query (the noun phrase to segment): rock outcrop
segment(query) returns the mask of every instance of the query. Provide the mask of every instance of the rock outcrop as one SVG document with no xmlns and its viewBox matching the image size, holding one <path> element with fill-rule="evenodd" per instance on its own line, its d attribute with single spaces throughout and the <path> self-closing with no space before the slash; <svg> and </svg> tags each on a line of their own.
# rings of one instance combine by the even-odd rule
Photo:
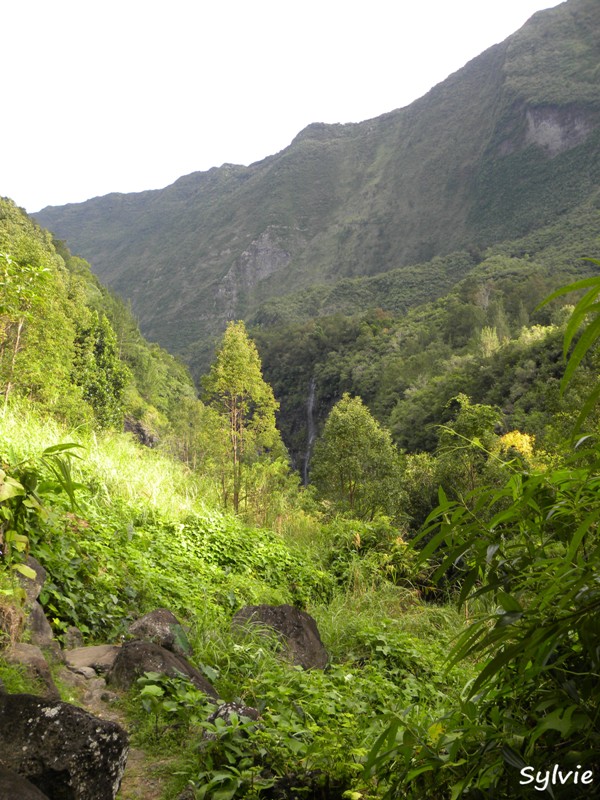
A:
<svg viewBox="0 0 600 800">
<path fill-rule="evenodd" d="M 49 800 L 48 796 L 42 792 L 26 779 L 14 772 L 4 769 L 0 767 L 0 800 Z"/>
<path fill-rule="evenodd" d="M 55 800 L 115 800 L 125 766 L 128 750 L 127 734 L 119 725 L 95 717 L 85 711 L 62 701 L 53 701 L 26 694 L 0 694 L 0 766 L 24 777 L 44 794 Z"/>
<path fill-rule="evenodd" d="M 283 604 L 278 606 L 263 605 L 245 606 L 234 615 L 232 622 L 234 626 L 255 625 L 265 629 L 273 631 L 284 645 L 292 663 L 299 665 L 306 669 L 315 668 L 323 669 L 328 664 L 328 655 L 323 645 L 315 620 L 307 613 L 293 606 Z"/>
<path fill-rule="evenodd" d="M 51 671 L 43 652 L 38 646 L 26 643 L 17 643 L 7 650 L 4 656 L 9 663 L 22 665 L 33 679 L 40 682 L 44 687 L 44 696 L 50 698 L 58 699 L 60 695 L 52 677 Z"/>
<path fill-rule="evenodd" d="M 107 673 L 112 667 L 120 649 L 118 645 L 97 645 L 93 646 L 81 647 L 65 651 L 65 658 L 67 666 L 73 671 L 78 672 L 87 677 L 93 677 L 97 674 Z"/>
<path fill-rule="evenodd" d="M 134 638 L 140 640 L 149 641 L 184 657 L 191 655 L 192 649 L 182 626 L 176 617 L 168 609 L 160 608 L 146 614 L 131 624 L 128 629 L 128 634 Z"/>
<path fill-rule="evenodd" d="M 35 574 L 34 578 L 29 577 L 19 574 L 19 582 L 25 593 L 26 628 L 29 633 L 30 643 L 42 647 L 48 647 L 56 644 L 51 627 L 39 602 L 39 598 L 47 575 L 45 568 L 33 557 L 29 556 L 25 562 L 25 566 L 29 567 Z"/>
<path fill-rule="evenodd" d="M 120 649 L 113 666 L 107 676 L 107 683 L 119 689 L 128 690 L 135 682 L 141 676 L 146 672 L 154 672 L 173 677 L 182 676 L 188 679 L 200 690 L 209 696 L 215 698 L 219 697 L 216 690 L 204 676 L 183 657 L 151 642 L 139 641 L 133 641 L 124 644 Z"/>
</svg>

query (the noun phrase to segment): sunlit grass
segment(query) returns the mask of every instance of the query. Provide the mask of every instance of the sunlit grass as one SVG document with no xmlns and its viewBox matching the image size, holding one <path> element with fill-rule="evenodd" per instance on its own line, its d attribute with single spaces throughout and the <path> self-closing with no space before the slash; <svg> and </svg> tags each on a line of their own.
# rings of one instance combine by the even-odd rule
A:
<svg viewBox="0 0 600 800">
<path fill-rule="evenodd" d="M 0 412 L 0 457 L 12 465 L 41 455 L 46 448 L 62 443 L 73 442 L 81 445 L 80 454 L 82 459 L 73 458 L 73 477 L 89 488 L 93 496 L 106 502 L 118 499 L 155 510 L 174 518 L 215 505 L 215 489 L 199 476 L 195 474 L 182 463 L 173 460 L 159 450 L 150 449 L 137 443 L 131 435 L 112 431 L 96 432 L 83 428 L 69 429 L 50 417 L 42 418 L 38 411 L 24 403 L 14 403 Z"/>
</svg>

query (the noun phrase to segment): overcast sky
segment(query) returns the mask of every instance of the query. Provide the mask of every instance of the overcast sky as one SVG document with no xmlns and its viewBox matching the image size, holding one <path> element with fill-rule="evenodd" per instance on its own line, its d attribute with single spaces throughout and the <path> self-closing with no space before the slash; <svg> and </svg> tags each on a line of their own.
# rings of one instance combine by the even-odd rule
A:
<svg viewBox="0 0 600 800">
<path fill-rule="evenodd" d="M 281 150 L 310 122 L 358 122 L 407 105 L 474 57 L 520 28 L 535 11 L 558 5 L 557 0 L 315 0 L 169 0 L 159 4 L 151 0 L 11 0 L 2 9 L 3 109 L 0 155 L 0 195 L 9 196 L 30 212 L 111 192 L 129 192 L 160 188 L 186 174 L 226 163 L 249 164 Z"/>
</svg>

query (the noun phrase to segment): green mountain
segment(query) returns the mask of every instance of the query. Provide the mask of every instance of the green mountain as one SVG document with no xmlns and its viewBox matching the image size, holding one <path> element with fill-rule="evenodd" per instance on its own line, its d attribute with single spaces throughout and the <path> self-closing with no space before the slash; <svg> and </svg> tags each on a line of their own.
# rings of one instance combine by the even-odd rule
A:
<svg viewBox="0 0 600 800">
<path fill-rule="evenodd" d="M 523 236 L 554 222 L 597 193 L 600 176 L 600 4 L 595 0 L 569 0 L 556 8 L 535 14 L 520 31 L 480 55 L 410 106 L 358 124 L 310 125 L 283 151 L 247 167 L 228 165 L 183 177 L 165 189 L 134 194 L 112 194 L 77 204 L 45 208 L 35 218 L 90 261 L 98 277 L 130 301 L 146 336 L 185 358 L 196 375 L 205 370 L 214 338 L 228 319 L 251 317 L 266 300 L 317 285 L 332 286 L 342 279 L 378 275 L 463 250 L 475 253 L 494 243 Z M 407 298 L 408 305 L 443 294 L 465 271 L 438 273 L 433 264 L 416 294 Z"/>
<path fill-rule="evenodd" d="M 0 382 L 2 402 L 6 406 L 15 396 L 74 426 L 125 427 L 150 441 L 170 428 L 172 421 L 180 413 L 180 403 L 195 396 L 193 382 L 185 366 L 160 347 L 145 341 L 130 310 L 124 302 L 104 287 L 92 273 L 89 264 L 81 258 L 73 256 L 63 242 L 53 241 L 49 232 L 41 228 L 9 199 L 0 198 Z"/>
</svg>

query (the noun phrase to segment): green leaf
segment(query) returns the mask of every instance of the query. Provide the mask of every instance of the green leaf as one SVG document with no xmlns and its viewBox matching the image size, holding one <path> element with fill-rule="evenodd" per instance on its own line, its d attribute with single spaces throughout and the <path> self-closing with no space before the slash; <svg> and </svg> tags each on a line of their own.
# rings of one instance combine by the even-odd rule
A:
<svg viewBox="0 0 600 800">
<path fill-rule="evenodd" d="M 596 287 L 598 292 L 600 289 L 600 277 L 596 276 L 575 282 L 560 288 L 542 301 L 535 309 L 538 310 L 552 301 L 569 293 L 590 287 Z M 597 262 L 592 259 L 585 259 L 592 261 Z"/>
<path fill-rule="evenodd" d="M 61 443 L 47 448 L 43 450 L 42 456 L 61 453 L 69 451 L 71 455 L 75 457 L 79 457 L 77 454 L 72 452 L 75 449 L 82 449 L 83 445 L 73 442 L 69 442 L 65 443 Z"/>
<path fill-rule="evenodd" d="M 149 684 L 144 686 L 140 693 L 143 696 L 148 696 L 161 697 L 164 695 L 164 691 L 162 687 L 153 684 Z"/>
<path fill-rule="evenodd" d="M 523 611 L 522 607 L 518 601 L 512 596 L 504 592 L 499 592 L 497 598 L 499 604 L 505 611 L 510 612 L 521 612 Z"/>
<path fill-rule="evenodd" d="M 24 564 L 14 564 L 13 569 L 28 578 L 34 580 L 36 579 L 36 572 L 30 567 Z"/>
<path fill-rule="evenodd" d="M 600 517 L 600 509 L 597 510 L 588 515 L 580 525 L 573 535 L 566 556 L 566 561 L 571 561 L 574 559 L 583 539 Z"/>
<path fill-rule="evenodd" d="M 600 336 L 600 317 L 596 317 L 586 328 L 579 339 L 569 359 L 568 363 L 561 381 L 561 391 L 563 392 L 568 384 L 571 380 L 575 371 L 587 353 Z"/>
<path fill-rule="evenodd" d="M 522 757 L 509 746 L 505 745 L 502 749 L 502 756 L 505 762 L 516 769 L 520 770 L 524 767 L 527 766 L 525 762 Z"/>
<path fill-rule="evenodd" d="M 22 496 L 26 494 L 26 492 L 22 484 L 4 473 L 0 470 L 0 502 L 3 502 L 17 496 Z"/>
</svg>

